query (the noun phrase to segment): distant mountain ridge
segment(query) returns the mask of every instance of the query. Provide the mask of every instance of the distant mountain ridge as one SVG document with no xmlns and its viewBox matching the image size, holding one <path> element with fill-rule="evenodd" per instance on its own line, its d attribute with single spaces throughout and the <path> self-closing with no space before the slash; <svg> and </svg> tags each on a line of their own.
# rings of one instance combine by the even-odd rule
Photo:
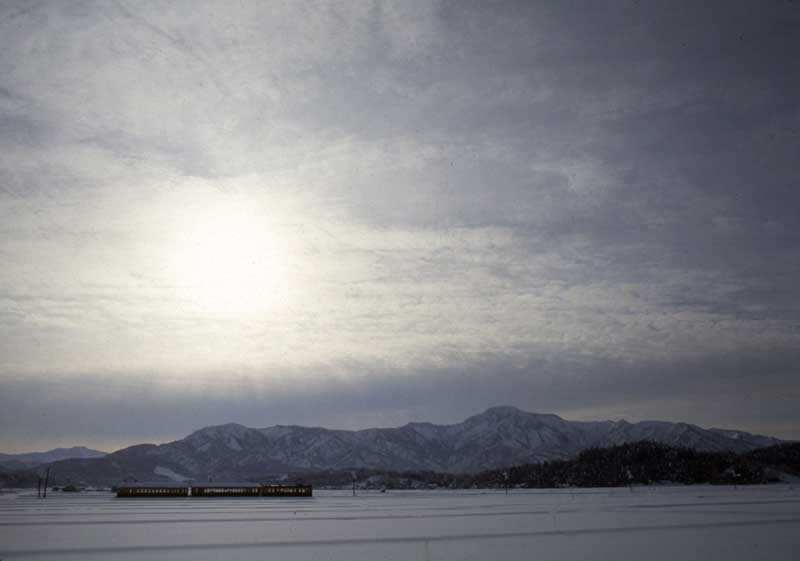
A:
<svg viewBox="0 0 800 561">
<path fill-rule="evenodd" d="M 583 450 L 645 440 L 706 451 L 744 452 L 784 442 L 776 438 L 720 429 L 704 429 L 692 424 L 655 421 L 632 423 L 625 421 L 567 421 L 556 415 L 529 413 L 513 407 L 501 406 L 488 409 L 457 424 L 410 423 L 396 428 L 373 428 L 355 431 L 280 425 L 258 429 L 234 423 L 203 428 L 180 440 L 160 445 L 144 444 L 123 449 L 98 459 L 64 460 L 55 466 L 60 474 L 78 480 L 112 482 L 128 477 L 139 479 L 230 479 L 256 477 L 308 470 L 362 468 L 392 470 L 425 470 L 442 472 L 469 473 L 527 463 L 570 458 Z"/>
<path fill-rule="evenodd" d="M 78 459 L 99 458 L 106 455 L 108 453 L 81 446 L 76 446 L 69 448 L 58 448 L 43 452 L 35 452 L 15 454 L 10 454 L 0 453 L 0 466 L 7 470 L 14 469 L 22 469 L 29 468 L 57 461 L 76 458 Z"/>
</svg>

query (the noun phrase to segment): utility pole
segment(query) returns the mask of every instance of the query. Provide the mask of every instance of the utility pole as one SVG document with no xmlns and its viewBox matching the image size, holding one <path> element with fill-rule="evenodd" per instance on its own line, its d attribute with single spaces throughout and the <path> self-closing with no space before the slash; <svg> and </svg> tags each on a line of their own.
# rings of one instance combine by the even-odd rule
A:
<svg viewBox="0 0 800 561">
<path fill-rule="evenodd" d="M 49 480 L 50 470 L 50 466 L 48 466 L 47 469 L 45 477 L 43 494 L 43 498 L 46 499 L 47 493 L 47 488 Z"/>
<path fill-rule="evenodd" d="M 505 494 L 508 495 L 509 489 L 509 475 L 508 471 L 504 471 L 503 473 L 505 492 Z"/>
<path fill-rule="evenodd" d="M 351 471 L 352 485 L 352 491 L 354 498 L 356 495 L 356 479 L 357 479 L 355 471 Z"/>
</svg>

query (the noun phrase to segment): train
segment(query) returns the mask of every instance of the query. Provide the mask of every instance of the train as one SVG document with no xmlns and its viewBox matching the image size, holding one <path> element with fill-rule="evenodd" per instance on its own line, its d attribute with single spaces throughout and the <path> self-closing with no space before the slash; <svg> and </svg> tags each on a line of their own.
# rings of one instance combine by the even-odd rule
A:
<svg viewBox="0 0 800 561">
<path fill-rule="evenodd" d="M 263 484 L 248 482 L 193 482 L 189 483 L 153 482 L 127 482 L 116 486 L 116 496 L 120 498 L 157 498 L 180 497 L 313 497 L 313 489 L 311 485 L 299 484 Z"/>
</svg>

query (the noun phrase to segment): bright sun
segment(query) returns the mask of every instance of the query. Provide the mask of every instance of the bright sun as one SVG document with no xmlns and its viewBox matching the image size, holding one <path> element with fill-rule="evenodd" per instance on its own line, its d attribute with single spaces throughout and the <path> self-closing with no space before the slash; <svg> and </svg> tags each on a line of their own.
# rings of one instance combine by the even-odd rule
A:
<svg viewBox="0 0 800 561">
<path fill-rule="evenodd" d="M 284 307 L 291 293 L 290 264 L 290 253 L 285 236 L 281 236 L 271 216 L 258 207 L 242 200 L 219 197 L 196 204 L 186 205 L 179 211 L 175 224 L 176 230 L 169 260 L 170 275 L 175 282 L 179 297 L 208 315 L 230 317 L 247 317 Z"/>
</svg>

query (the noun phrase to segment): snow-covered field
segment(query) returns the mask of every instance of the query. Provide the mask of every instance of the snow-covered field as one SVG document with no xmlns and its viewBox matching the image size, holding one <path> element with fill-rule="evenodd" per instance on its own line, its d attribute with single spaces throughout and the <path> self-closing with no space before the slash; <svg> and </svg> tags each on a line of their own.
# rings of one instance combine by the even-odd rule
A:
<svg viewBox="0 0 800 561">
<path fill-rule="evenodd" d="M 43 501 L 28 493 L 0 495 L 0 561 L 66 559 L 71 560 L 340 560 L 345 561 L 371 560 L 602 560 L 796 560 L 800 554 L 800 486 L 670 487 L 529 491 L 513 490 L 510 495 L 489 491 L 364 493 L 355 498 L 344 492 L 317 491 L 311 499 L 244 498 L 240 499 L 118 499 L 103 493 L 51 494 Z"/>
</svg>

